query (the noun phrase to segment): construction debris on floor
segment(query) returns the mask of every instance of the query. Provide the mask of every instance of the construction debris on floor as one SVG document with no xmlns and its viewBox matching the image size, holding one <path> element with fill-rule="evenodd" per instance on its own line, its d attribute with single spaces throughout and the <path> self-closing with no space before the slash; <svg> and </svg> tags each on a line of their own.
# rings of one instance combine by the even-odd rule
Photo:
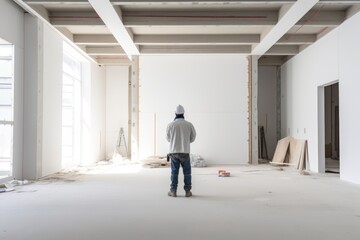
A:
<svg viewBox="0 0 360 240">
<path fill-rule="evenodd" d="M 143 166 L 152 168 L 165 167 L 169 167 L 170 165 L 170 161 L 169 161 L 167 156 L 152 156 L 145 159 L 144 159 L 140 161 Z M 200 155 L 196 154 L 190 154 L 190 162 L 192 167 L 206 167 L 207 165 L 205 161 Z"/>
<path fill-rule="evenodd" d="M 146 167 L 152 168 L 167 167 L 171 165 L 167 162 L 167 156 L 152 156 L 145 159 L 144 159 L 140 161 L 143 166 Z"/>
<path fill-rule="evenodd" d="M 230 176 L 230 172 L 229 172 L 225 170 L 219 170 L 218 172 L 218 176 L 221 177 L 229 177 Z"/>
<path fill-rule="evenodd" d="M 194 167 L 205 167 L 207 166 L 205 161 L 200 155 L 194 154 L 190 154 L 190 158 L 191 166 Z"/>
<path fill-rule="evenodd" d="M 14 180 L 10 181 L 12 182 L 8 182 L 6 183 L 0 184 L 0 193 L 9 192 L 14 191 L 15 190 L 14 186 L 24 185 L 28 184 L 28 181 L 26 180 L 22 181 Z"/>
<path fill-rule="evenodd" d="M 307 140 L 300 139 L 296 139 L 291 137 L 287 137 L 278 141 L 276 149 L 271 164 L 282 165 L 289 165 L 294 166 L 301 171 L 306 170 L 308 165 L 308 157 Z"/>
</svg>

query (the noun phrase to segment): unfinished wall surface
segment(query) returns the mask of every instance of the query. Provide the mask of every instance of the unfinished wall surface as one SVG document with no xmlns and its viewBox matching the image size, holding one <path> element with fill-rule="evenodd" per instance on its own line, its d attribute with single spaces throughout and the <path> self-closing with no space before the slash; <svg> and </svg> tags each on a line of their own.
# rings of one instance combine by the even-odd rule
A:
<svg viewBox="0 0 360 240">
<path fill-rule="evenodd" d="M 360 84 L 358 80 L 359 72 L 359 52 L 360 48 L 358 43 L 360 40 L 360 14 L 357 14 L 351 18 L 334 30 L 293 58 L 282 67 L 282 117 L 282 136 L 290 135 L 296 138 L 307 139 L 309 148 L 310 167 L 312 171 L 324 171 L 323 166 L 319 166 L 319 156 L 323 158 L 323 153 L 318 152 L 319 145 L 323 145 L 325 141 L 318 138 L 318 134 L 325 134 L 318 131 L 324 128 L 323 123 L 318 123 L 318 112 L 323 110 L 319 109 L 318 101 L 322 99 L 321 92 L 321 88 L 334 82 L 339 81 L 340 111 L 340 178 L 349 181 L 360 183 L 360 164 L 357 160 L 358 137 L 360 132 L 360 128 L 358 124 L 360 120 L 360 109 L 355 107 L 360 98 L 358 91 Z"/>
<path fill-rule="evenodd" d="M 16 178 L 21 178 L 23 169 L 22 163 L 23 161 L 23 105 L 24 100 L 23 96 L 24 84 L 24 77 L 23 73 L 24 63 L 24 11 L 16 4 L 12 1 L 0 1 L 0 38 L 5 40 L 14 45 L 15 62 L 14 77 L 14 106 L 13 145 L 13 176 Z"/>
<path fill-rule="evenodd" d="M 125 66 L 107 66 L 106 69 L 106 157 L 111 158 L 116 146 L 119 132 L 120 128 L 123 128 L 126 141 L 128 145 L 128 109 L 129 67 Z M 124 147 L 120 147 L 120 151 L 123 156 L 126 156 L 126 152 Z"/>
<path fill-rule="evenodd" d="M 189 55 L 187 56 L 140 56 L 139 70 L 140 82 L 140 106 L 139 126 L 140 130 L 139 153 L 141 159 L 154 155 L 164 155 L 168 154 L 169 144 L 165 139 L 167 124 L 173 120 L 175 107 L 181 103 L 185 109 L 185 118 L 193 123 L 197 132 L 197 139 L 191 146 L 191 152 L 202 156 L 210 164 L 239 164 L 248 162 L 248 62 L 245 56 L 205 55 L 207 56 Z"/>
<path fill-rule="evenodd" d="M 271 160 L 273 155 L 274 154 L 277 142 L 277 110 L 276 106 L 277 98 L 277 68 L 274 66 L 259 66 L 258 73 L 258 126 L 264 126 L 264 129 L 266 141 L 268 155 Z"/>
</svg>

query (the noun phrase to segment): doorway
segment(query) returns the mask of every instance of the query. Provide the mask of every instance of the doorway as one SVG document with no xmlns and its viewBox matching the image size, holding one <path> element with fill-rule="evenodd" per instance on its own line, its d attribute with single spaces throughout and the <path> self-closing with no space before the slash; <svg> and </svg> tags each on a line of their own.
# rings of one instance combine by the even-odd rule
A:
<svg viewBox="0 0 360 240">
<path fill-rule="evenodd" d="M 281 108 L 280 104 L 281 98 L 280 92 L 281 86 L 280 67 L 276 66 L 259 66 L 258 69 L 258 151 L 259 163 L 268 163 L 273 157 L 276 148 L 277 142 L 280 138 L 281 127 L 280 123 L 281 115 Z"/>
<path fill-rule="evenodd" d="M 335 83 L 324 88 L 324 104 L 325 136 L 325 172 L 332 173 L 340 173 L 340 165 L 339 132 L 339 84 Z"/>
<path fill-rule="evenodd" d="M 13 132 L 14 116 L 13 118 L 14 108 L 14 54 L 13 45 L 0 43 L 0 179 L 4 179 L 12 176 L 13 156 Z"/>
</svg>

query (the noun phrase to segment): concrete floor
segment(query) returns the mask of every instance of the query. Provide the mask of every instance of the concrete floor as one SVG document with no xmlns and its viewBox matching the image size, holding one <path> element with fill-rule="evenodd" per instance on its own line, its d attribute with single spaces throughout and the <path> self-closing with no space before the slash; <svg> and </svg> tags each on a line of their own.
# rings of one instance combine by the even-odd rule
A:
<svg viewBox="0 0 360 240">
<path fill-rule="evenodd" d="M 336 174 L 301 176 L 297 171 L 287 168 L 281 171 L 266 164 L 258 166 L 236 166 L 199 168 L 193 169 L 193 197 L 185 199 L 183 191 L 179 189 L 177 198 L 171 198 L 167 196 L 169 184 L 169 168 L 143 169 L 133 166 L 129 168 L 109 166 L 97 170 L 93 169 L 80 175 L 55 175 L 48 179 L 28 185 L 16 187 L 15 191 L 0 194 L 0 240 L 22 240 L 26 239 L 45 240 L 119 240 L 144 240 L 161 239 L 182 240 L 187 239 L 200 240 L 239 239 L 250 240 L 255 239 L 278 240 L 284 239 L 299 240 L 310 239 L 319 240 L 360 239 L 360 186 L 339 180 Z M 217 169 L 225 169 L 231 171 L 231 178 L 221 178 L 217 176 Z"/>
</svg>

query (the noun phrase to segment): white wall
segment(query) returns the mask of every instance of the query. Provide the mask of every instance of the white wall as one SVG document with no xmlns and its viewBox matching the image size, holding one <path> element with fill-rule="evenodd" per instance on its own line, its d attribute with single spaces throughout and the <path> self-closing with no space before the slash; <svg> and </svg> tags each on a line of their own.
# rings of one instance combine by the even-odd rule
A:
<svg viewBox="0 0 360 240">
<path fill-rule="evenodd" d="M 360 129 L 358 124 L 360 120 L 360 109 L 355 107 L 356 103 L 360 102 L 360 96 L 358 93 L 360 83 L 357 78 L 360 70 L 359 65 L 360 61 L 359 57 L 360 27 L 360 13 L 356 15 L 293 58 L 282 67 L 282 93 L 284 93 L 282 101 L 282 135 L 291 135 L 296 138 L 308 139 L 309 148 L 310 166 L 312 171 L 321 171 L 324 166 L 319 166 L 319 160 L 318 156 L 323 154 L 318 152 L 319 144 L 324 144 L 318 137 L 318 131 L 324 126 L 318 124 L 318 111 L 322 111 L 318 107 L 318 97 L 322 99 L 320 88 L 339 80 L 340 108 L 340 178 L 349 181 L 360 183 L 360 164 L 357 160 Z"/>
<path fill-rule="evenodd" d="M 359 109 L 360 97 L 359 91 L 360 87 L 360 80 L 359 82 L 360 71 L 360 12 L 348 21 L 343 24 L 339 29 L 339 73 L 340 77 L 339 88 L 339 98 L 340 144 L 340 175 L 342 179 L 360 184 L 360 168 L 359 153 L 360 119 L 360 107 Z"/>
<path fill-rule="evenodd" d="M 59 171 L 61 168 L 62 144 L 62 90 L 63 68 L 63 41 L 59 34 L 54 31 L 47 25 L 43 23 L 43 64 L 42 109 L 42 140 L 41 138 L 42 146 L 42 176 L 44 176 Z"/>
<path fill-rule="evenodd" d="M 118 137 L 119 131 L 121 127 L 123 128 L 126 141 L 126 144 L 128 144 L 128 109 L 129 67 L 125 66 L 107 66 L 106 69 L 106 156 L 111 158 L 116 146 Z M 120 149 L 122 156 L 126 156 L 126 152 L 123 146 Z"/>
<path fill-rule="evenodd" d="M 23 92 L 24 82 L 23 78 L 24 58 L 24 11 L 16 4 L 12 1 L 0 1 L 0 38 L 14 44 L 15 57 L 14 82 L 14 118 L 13 158 L 13 176 L 16 178 L 21 178 L 23 169 L 22 163 L 23 157 Z"/>
<path fill-rule="evenodd" d="M 154 155 L 167 155 L 169 145 L 165 138 L 166 125 L 174 119 L 174 112 L 176 105 L 182 104 L 186 111 L 185 118 L 193 123 L 197 132 L 197 139 L 191 146 L 191 153 L 200 154 L 209 164 L 239 164 L 248 162 L 248 62 L 245 56 L 208 55 L 204 56 L 196 55 L 187 55 L 185 56 L 140 56 L 139 72 L 140 80 L 140 114 L 139 118 L 140 138 L 139 144 L 140 158 L 144 158 Z M 156 113 L 156 132 L 154 125 Z"/>
<path fill-rule="evenodd" d="M 91 108 L 90 106 L 91 114 L 91 130 L 90 128 L 91 136 L 91 148 L 87 150 L 90 154 L 89 155 L 89 159 L 83 159 L 83 162 L 89 162 L 91 163 L 106 159 L 105 158 L 105 151 L 106 123 L 106 96 L 105 98 L 106 90 L 106 70 L 104 67 L 100 67 L 93 62 L 91 65 Z"/>
<path fill-rule="evenodd" d="M 61 170 L 62 138 L 62 91 L 63 69 L 63 41 L 62 37 L 47 25 L 44 23 L 44 56 L 43 60 L 44 64 L 43 87 L 43 117 L 42 134 L 43 140 L 42 153 L 42 176 L 44 176 Z M 83 165 L 87 165 L 96 162 L 105 158 L 105 70 L 94 63 L 89 64 L 85 59 L 79 59 L 83 62 L 82 66 L 83 70 L 82 83 L 82 116 L 81 120 L 82 130 L 81 146 L 82 150 L 81 158 L 79 162 Z"/>
<path fill-rule="evenodd" d="M 42 22 L 29 14 L 25 14 L 25 19 L 26 28 L 24 28 L 24 12 L 14 4 L 7 1 L 0 1 L 1 9 L 6 11 L 0 17 L 8 18 L 0 23 L 13 19 L 14 24 L 10 30 L 6 24 L 0 27 L 0 36 L 8 41 L 15 43 L 15 111 L 14 138 L 14 178 L 35 179 L 61 170 L 62 106 L 63 47 L 63 40 L 58 33 Z M 83 83 L 89 87 L 87 111 L 88 110 L 89 129 L 88 142 L 83 146 L 88 155 L 83 156 L 87 163 L 94 162 L 105 158 L 105 70 L 92 63 L 89 69 L 88 83 Z M 15 10 L 23 17 L 21 23 L 16 18 Z M 12 13 L 8 17 L 5 13 Z M 26 62 L 23 70 L 23 62 Z"/>
<path fill-rule="evenodd" d="M 259 66 L 258 71 L 258 126 L 264 126 L 265 137 L 266 141 L 268 156 L 271 160 L 273 155 L 274 154 L 277 142 L 277 110 L 276 106 L 277 100 L 277 68 L 274 66 Z"/>
<path fill-rule="evenodd" d="M 24 141 L 23 156 L 23 172 L 22 177 L 25 179 L 35 179 L 41 176 L 41 159 L 37 157 L 41 152 L 41 145 L 38 141 L 38 135 L 42 134 L 37 124 L 42 124 L 42 120 L 39 115 L 38 112 L 42 109 L 40 104 L 42 100 L 41 99 L 42 94 L 40 94 L 38 90 L 42 84 L 42 73 L 40 61 L 42 48 L 39 47 L 39 43 L 41 42 L 42 36 L 39 31 L 40 21 L 35 17 L 27 13 L 25 16 L 25 58 L 24 62 L 26 63 L 24 67 L 24 89 L 23 93 L 24 99 L 24 119 L 26 119 L 23 124 L 24 128 L 23 143 Z"/>
<path fill-rule="evenodd" d="M 324 167 L 318 165 L 318 87 L 331 82 L 335 81 L 339 78 L 338 73 L 338 51 L 337 30 L 334 30 L 292 59 L 282 66 L 282 93 L 283 97 L 282 102 L 282 138 L 289 135 L 296 138 L 308 140 L 310 163 L 310 169 L 313 171 L 319 171 Z"/>
<path fill-rule="evenodd" d="M 12 1 L 0 1 L 0 37 L 14 45 L 15 53 L 15 67 L 14 80 L 15 84 L 14 101 L 14 139 L 13 176 L 18 179 L 33 179 L 56 172 L 61 170 L 61 152 L 62 90 L 63 42 L 61 37 L 47 25 L 28 14 L 24 14 L 24 10 Z M 88 146 L 90 159 L 85 159 L 89 162 L 94 162 L 105 158 L 105 70 L 91 63 L 91 93 L 89 97 L 91 98 L 90 114 L 92 122 L 90 129 L 91 140 Z"/>
</svg>

